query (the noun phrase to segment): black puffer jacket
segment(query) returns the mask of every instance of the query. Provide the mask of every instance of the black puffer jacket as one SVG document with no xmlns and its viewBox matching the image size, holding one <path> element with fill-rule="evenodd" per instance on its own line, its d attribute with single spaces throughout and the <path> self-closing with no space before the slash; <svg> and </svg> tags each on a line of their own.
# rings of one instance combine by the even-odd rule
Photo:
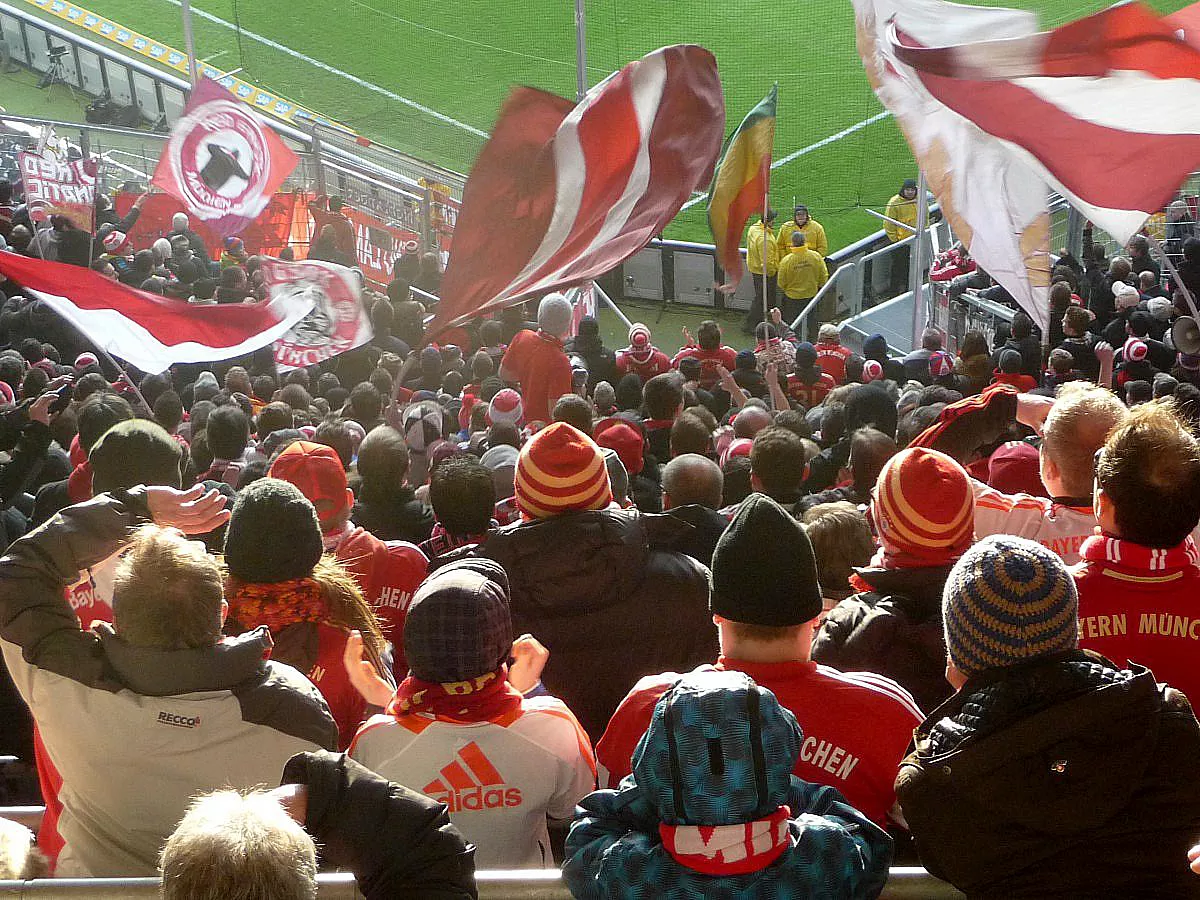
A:
<svg viewBox="0 0 1200 900">
<path fill-rule="evenodd" d="M 848 597 L 829 612 L 813 643 L 812 656 L 815 661 L 843 671 L 867 671 L 889 676 L 910 692 L 922 710 L 933 710 L 951 695 L 952 690 L 944 675 L 946 658 L 941 610 L 942 589 L 951 567 L 941 567 L 887 570 L 874 568 L 857 570 L 858 577 L 874 589 Z"/>
<path fill-rule="evenodd" d="M 1200 729 L 1184 695 L 1156 681 L 1147 669 L 1119 670 L 1098 654 L 1072 650 L 1023 665 L 991 670 L 974 677 L 916 730 L 916 750 L 901 764 L 896 791 L 926 869 L 963 890 L 971 900 L 1064 900 L 1068 898 L 1200 898 L 1200 880 L 1187 866 L 1187 852 L 1200 833 Z"/>
<path fill-rule="evenodd" d="M 568 513 L 544 520 L 510 526 L 494 533 L 478 552 L 501 563 L 508 573 L 514 633 L 532 632 L 551 652 L 543 678 L 547 690 L 567 703 L 593 740 L 598 740 L 622 698 L 640 677 L 665 671 L 685 671 L 716 658 L 716 637 L 708 607 L 708 580 L 705 568 L 688 556 L 666 550 L 691 525 L 669 516 L 639 514 L 628 509 Z"/>
</svg>

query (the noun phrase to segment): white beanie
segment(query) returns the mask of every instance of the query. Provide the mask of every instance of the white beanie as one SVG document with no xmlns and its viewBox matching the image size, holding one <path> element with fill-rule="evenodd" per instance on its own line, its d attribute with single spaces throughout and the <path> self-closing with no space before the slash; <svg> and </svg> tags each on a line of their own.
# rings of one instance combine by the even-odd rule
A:
<svg viewBox="0 0 1200 900">
<path fill-rule="evenodd" d="M 489 423 L 506 423 L 518 427 L 522 424 L 524 410 L 521 395 L 515 390 L 508 387 L 498 392 L 492 399 L 489 404 L 487 416 Z"/>
<path fill-rule="evenodd" d="M 560 293 L 549 293 L 539 303 L 537 318 L 539 328 L 546 333 L 557 337 L 561 337 L 569 333 L 573 317 L 573 309 L 569 301 Z"/>
</svg>

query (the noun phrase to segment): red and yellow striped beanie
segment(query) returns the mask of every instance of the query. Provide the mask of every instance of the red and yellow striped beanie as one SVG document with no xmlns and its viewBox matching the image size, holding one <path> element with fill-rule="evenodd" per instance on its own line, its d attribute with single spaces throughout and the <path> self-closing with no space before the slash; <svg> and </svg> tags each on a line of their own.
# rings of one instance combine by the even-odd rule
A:
<svg viewBox="0 0 1200 900">
<path fill-rule="evenodd" d="M 974 529 L 974 494 L 967 474 L 960 464 L 946 454 L 926 448 L 909 448 L 901 451 L 889 460 L 879 475 L 872 509 L 878 538 L 881 544 L 885 561 L 897 567 L 942 565 L 951 562 L 963 554 L 972 544 Z"/>
<path fill-rule="evenodd" d="M 514 483 L 515 499 L 523 519 L 542 519 L 568 511 L 602 509 L 612 502 L 607 467 L 601 450 L 593 440 L 565 422 L 556 422 L 534 435 L 522 448 L 518 457 Z"/>
</svg>

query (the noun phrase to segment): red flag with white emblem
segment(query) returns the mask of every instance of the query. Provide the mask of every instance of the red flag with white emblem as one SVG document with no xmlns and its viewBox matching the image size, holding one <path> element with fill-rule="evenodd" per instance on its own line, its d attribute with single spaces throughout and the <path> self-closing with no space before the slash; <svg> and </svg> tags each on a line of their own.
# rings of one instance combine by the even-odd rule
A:
<svg viewBox="0 0 1200 900">
<path fill-rule="evenodd" d="M 202 78 L 196 85 L 163 150 L 151 183 L 180 200 L 192 214 L 223 236 L 238 234 L 247 224 L 257 218 L 298 163 L 298 159 L 273 130 L 247 106 L 215 82 Z"/>
</svg>

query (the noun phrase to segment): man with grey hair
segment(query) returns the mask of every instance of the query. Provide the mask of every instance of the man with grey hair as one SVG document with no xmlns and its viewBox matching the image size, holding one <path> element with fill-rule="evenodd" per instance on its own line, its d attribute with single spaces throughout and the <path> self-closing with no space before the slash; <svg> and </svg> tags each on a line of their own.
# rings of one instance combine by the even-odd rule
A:
<svg viewBox="0 0 1200 900">
<path fill-rule="evenodd" d="M 500 364 L 499 377 L 509 385 L 519 383 L 527 422 L 549 424 L 552 419 L 552 410 L 559 397 L 572 392 L 572 369 L 563 345 L 571 327 L 573 312 L 571 304 L 560 293 L 551 293 L 544 297 L 538 307 L 538 330 L 534 332 L 527 329 L 518 332 L 509 345 Z"/>
<path fill-rule="evenodd" d="M 728 526 L 728 520 L 717 511 L 722 505 L 723 475 L 721 468 L 711 459 L 695 453 L 686 453 L 672 459 L 663 470 L 662 491 L 663 512 L 694 526 L 672 547 L 707 566 L 711 566 L 713 552 L 720 537 Z"/>
<path fill-rule="evenodd" d="M 206 276 L 211 274 L 211 259 L 203 240 L 197 233 L 190 228 L 190 220 L 186 213 L 178 212 L 172 218 L 172 229 L 167 236 L 170 240 L 179 235 L 187 238 L 189 246 L 197 261 L 201 264 Z"/>
<path fill-rule="evenodd" d="M 335 747 L 338 731 L 318 690 L 297 670 L 265 658 L 273 642 L 266 627 L 226 640 L 221 633 L 227 609 L 221 568 L 189 534 L 207 534 L 229 521 L 224 499 L 218 492 L 141 486 L 100 494 L 91 501 L 64 509 L 40 528 L 11 545 L 0 563 L 0 648 L 13 681 L 32 713 L 45 749 L 39 764 L 49 762 L 61 783 L 58 809 L 52 807 L 41 828 L 44 848 L 60 849 L 56 871 L 59 876 L 125 876 L 154 874 L 161 845 L 195 794 L 221 786 L 246 788 L 275 779 L 283 763 L 297 752 Z M 98 623 L 83 631 L 63 591 L 95 566 L 122 552 L 112 588 L 113 625 Z"/>
<path fill-rule="evenodd" d="M 359 891 L 369 900 L 408 896 L 446 900 L 475 900 L 473 849 L 450 822 L 445 806 L 403 786 L 388 781 L 341 753 L 300 753 L 287 762 L 280 788 L 245 792 L 223 789 L 196 798 L 163 848 L 160 859 L 162 899 L 167 900 L 312 900 L 317 897 L 316 873 L 319 865 L 353 871 Z"/>
<path fill-rule="evenodd" d="M 850 349 L 841 345 L 840 340 L 840 329 L 838 325 L 827 322 L 820 326 L 818 334 L 818 341 L 814 346 L 817 356 L 817 365 L 827 374 L 833 378 L 836 384 L 843 384 L 846 380 L 846 362 L 852 354 Z"/>
</svg>

